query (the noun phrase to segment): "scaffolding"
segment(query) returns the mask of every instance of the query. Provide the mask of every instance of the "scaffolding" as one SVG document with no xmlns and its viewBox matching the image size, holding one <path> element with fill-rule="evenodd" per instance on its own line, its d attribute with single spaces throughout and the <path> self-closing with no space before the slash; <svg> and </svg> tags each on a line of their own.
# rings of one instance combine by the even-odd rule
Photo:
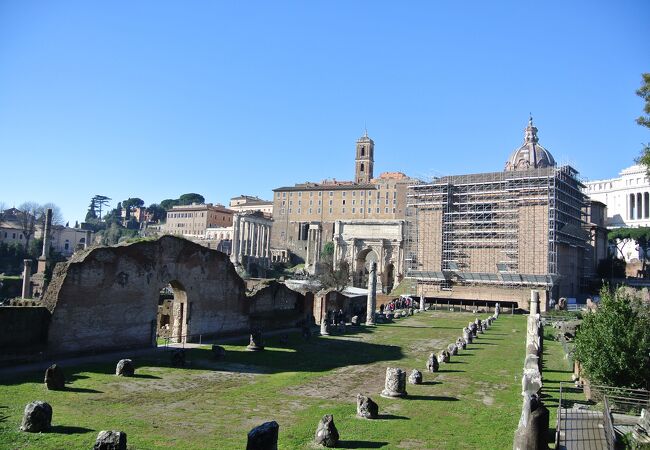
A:
<svg viewBox="0 0 650 450">
<path fill-rule="evenodd" d="M 415 279 L 420 283 L 437 284 L 443 289 L 451 289 L 454 284 L 496 285 L 507 287 L 532 287 L 551 290 L 565 272 L 559 253 L 567 248 L 579 253 L 579 262 L 575 268 L 578 278 L 583 276 L 583 255 L 588 242 L 586 227 L 587 202 L 575 170 L 569 166 L 540 168 L 522 171 L 510 171 L 441 177 L 427 184 L 409 186 L 407 197 L 406 258 L 406 276 Z"/>
</svg>

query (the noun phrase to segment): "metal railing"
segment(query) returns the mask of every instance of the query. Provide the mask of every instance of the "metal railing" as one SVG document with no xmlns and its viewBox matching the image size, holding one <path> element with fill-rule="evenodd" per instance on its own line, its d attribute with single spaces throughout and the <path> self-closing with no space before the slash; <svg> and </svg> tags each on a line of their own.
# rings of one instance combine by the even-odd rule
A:
<svg viewBox="0 0 650 450">
<path fill-rule="evenodd" d="M 605 437 L 607 442 L 607 446 L 608 450 L 614 450 L 616 443 L 616 438 L 613 423 L 612 413 L 610 409 L 609 403 L 606 394 L 603 398 L 604 411 L 603 412 L 603 422 Z"/>
<path fill-rule="evenodd" d="M 185 343 L 197 343 L 200 345 L 202 344 L 203 336 L 202 334 L 186 334 L 181 336 L 161 337 L 156 338 L 161 339 L 165 340 L 163 346 L 166 348 L 170 347 L 170 344 L 181 344 L 181 348 L 185 348 Z"/>
<path fill-rule="evenodd" d="M 650 391 L 639 389 L 622 388 L 618 387 L 598 385 L 591 385 L 590 387 L 592 400 L 597 401 L 604 401 L 605 397 L 607 398 L 611 412 L 625 414 L 631 413 L 640 414 L 641 408 L 650 409 Z"/>
</svg>

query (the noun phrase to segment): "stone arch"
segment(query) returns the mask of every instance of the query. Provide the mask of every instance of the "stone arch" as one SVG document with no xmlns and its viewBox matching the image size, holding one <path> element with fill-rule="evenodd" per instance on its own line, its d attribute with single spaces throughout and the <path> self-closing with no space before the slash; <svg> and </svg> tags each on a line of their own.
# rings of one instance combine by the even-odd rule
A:
<svg viewBox="0 0 650 450">
<path fill-rule="evenodd" d="M 191 332 L 189 328 L 189 310 L 186 290 L 182 283 L 177 280 L 171 280 L 168 284 L 171 288 L 173 292 L 172 311 L 172 317 L 170 339 L 171 337 L 172 342 L 186 342 L 191 339 Z"/>
<path fill-rule="evenodd" d="M 383 272 L 382 277 L 382 284 L 384 293 L 389 294 L 395 284 L 395 268 L 393 263 L 389 262 L 386 266 Z"/>
<path fill-rule="evenodd" d="M 50 283 L 43 297 L 43 302 L 52 314 L 48 335 L 48 352 L 55 353 L 95 351 L 153 346 L 156 342 L 157 312 L 161 287 L 169 283 L 184 306 L 184 334 L 191 334 L 191 341 L 198 337 L 247 330 L 249 326 L 244 282 L 237 274 L 227 255 L 181 238 L 167 235 L 155 240 L 108 247 L 95 247 L 76 253 L 68 262 L 57 264 Z"/>
<path fill-rule="evenodd" d="M 354 263 L 353 280 L 353 285 L 356 287 L 360 287 L 364 288 L 367 287 L 369 271 L 369 264 L 372 262 L 377 262 L 379 266 L 379 253 L 371 247 L 367 247 L 358 252 Z"/>
</svg>

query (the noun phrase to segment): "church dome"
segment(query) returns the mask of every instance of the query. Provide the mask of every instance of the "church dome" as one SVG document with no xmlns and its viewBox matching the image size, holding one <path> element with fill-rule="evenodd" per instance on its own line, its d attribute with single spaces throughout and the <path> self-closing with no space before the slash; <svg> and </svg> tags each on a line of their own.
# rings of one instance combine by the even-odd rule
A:
<svg viewBox="0 0 650 450">
<path fill-rule="evenodd" d="M 533 125 L 533 120 L 531 115 L 528 125 L 525 130 L 525 137 L 523 145 L 521 146 L 512 153 L 505 165 L 505 171 L 514 171 L 550 167 L 557 165 L 550 152 L 538 143 L 537 133 L 538 129 Z"/>
</svg>

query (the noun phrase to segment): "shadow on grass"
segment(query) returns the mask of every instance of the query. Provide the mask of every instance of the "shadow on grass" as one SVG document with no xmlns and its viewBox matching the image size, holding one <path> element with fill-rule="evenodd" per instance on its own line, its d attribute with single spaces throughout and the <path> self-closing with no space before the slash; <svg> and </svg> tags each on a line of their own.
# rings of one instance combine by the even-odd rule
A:
<svg viewBox="0 0 650 450">
<path fill-rule="evenodd" d="M 327 337 L 315 336 L 305 341 L 298 333 L 292 332 L 288 341 L 280 345 L 279 339 L 274 336 L 267 339 L 267 346 L 279 346 L 259 352 L 245 351 L 249 341 L 223 344 L 226 349 L 226 356 L 222 361 L 213 360 L 210 348 L 189 348 L 185 350 L 187 365 L 179 370 L 219 370 L 231 372 L 258 373 L 307 372 L 322 372 L 346 366 L 368 364 L 376 362 L 400 360 L 404 357 L 401 348 L 396 345 L 379 344 L 340 338 L 336 336 Z M 115 371 L 114 357 L 108 356 L 106 362 L 99 363 L 95 362 L 65 367 L 66 379 L 73 380 L 89 377 L 77 373 L 86 372 L 109 375 L 114 375 Z M 161 349 L 132 359 L 137 366 L 172 368 L 171 353 L 177 349 L 170 348 L 166 350 Z M 39 371 L 27 372 L 2 380 L 2 384 L 9 385 L 31 382 L 43 384 L 43 373 Z M 371 329 L 357 328 L 341 337 L 363 333 L 373 333 Z M 159 379 L 157 375 L 137 374 L 132 378 L 149 379 Z M 100 392 L 92 390 L 82 390 L 76 392 Z"/>
<path fill-rule="evenodd" d="M 459 401 L 459 399 L 454 397 L 441 396 L 419 395 L 408 395 L 404 398 L 410 400 L 412 400 L 441 401 Z"/>
<path fill-rule="evenodd" d="M 2 423 L 6 421 L 9 417 L 8 415 L 3 415 L 5 414 L 0 413 L 0 423 Z M 8 406 L 0 406 L 0 409 L 8 409 Z"/>
<path fill-rule="evenodd" d="M 467 362 L 462 361 L 458 361 L 450 360 L 447 364 L 467 364 Z M 454 355 L 453 358 L 457 357 L 459 355 Z"/>
<path fill-rule="evenodd" d="M 405 416 L 401 416 L 390 414 L 379 414 L 377 418 L 379 420 L 410 420 L 410 418 Z"/>
<path fill-rule="evenodd" d="M 82 434 L 90 432 L 94 432 L 95 430 L 83 427 L 72 426 L 60 425 L 51 426 L 48 433 L 65 434 Z"/>
<path fill-rule="evenodd" d="M 137 374 L 137 373 L 129 377 L 125 377 L 127 378 L 146 379 L 162 379 L 161 377 L 153 375 L 147 374 Z"/>
<path fill-rule="evenodd" d="M 471 345 L 499 345 L 494 343 L 489 342 L 485 342 L 484 340 L 480 342 L 476 341 L 473 341 Z"/>
<path fill-rule="evenodd" d="M 73 387 L 66 386 L 64 390 L 62 390 L 66 392 L 81 393 L 103 393 L 103 391 L 99 391 L 99 390 L 85 388 Z"/>
<path fill-rule="evenodd" d="M 463 373 L 466 371 L 462 370 L 446 369 L 441 369 L 437 372 L 442 373 Z"/>
<path fill-rule="evenodd" d="M 349 440 L 345 441 L 341 439 L 336 446 L 338 448 L 356 449 L 371 448 L 380 448 L 389 444 L 386 442 L 373 442 L 369 441 Z"/>
<path fill-rule="evenodd" d="M 425 381 L 427 382 L 422 382 L 419 384 L 424 385 L 436 385 L 441 384 L 441 382 L 433 381 Z"/>
</svg>

